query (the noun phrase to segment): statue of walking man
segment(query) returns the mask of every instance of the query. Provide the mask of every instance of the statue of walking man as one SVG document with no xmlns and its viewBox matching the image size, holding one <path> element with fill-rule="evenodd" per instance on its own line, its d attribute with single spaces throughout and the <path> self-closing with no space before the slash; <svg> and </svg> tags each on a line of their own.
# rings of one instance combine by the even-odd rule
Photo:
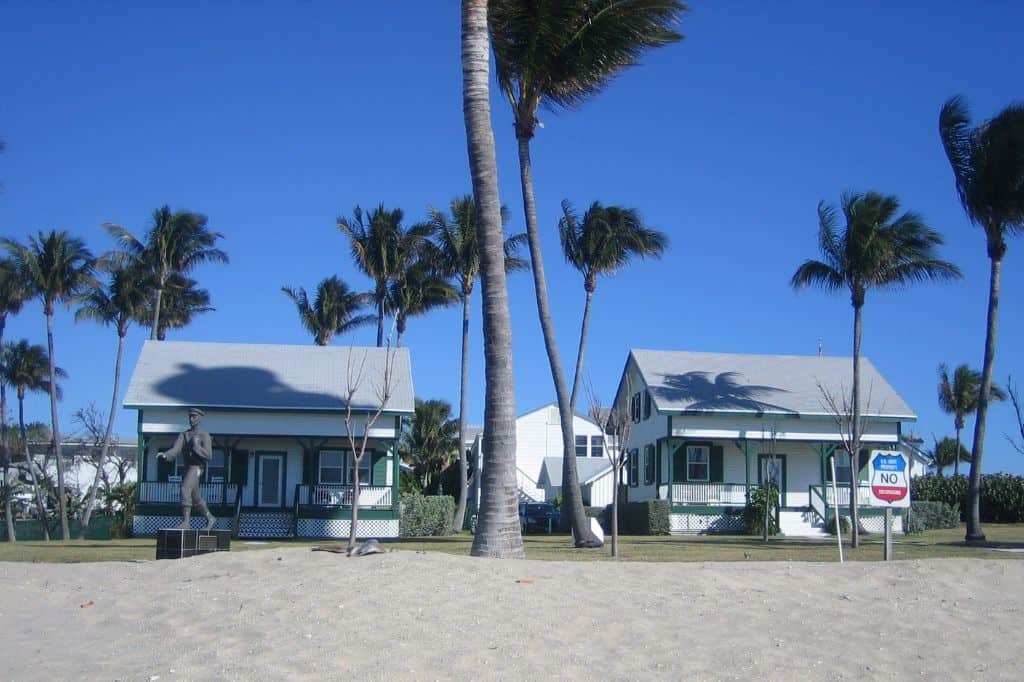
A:
<svg viewBox="0 0 1024 682">
<path fill-rule="evenodd" d="M 185 467 L 181 483 L 181 505 L 183 520 L 178 528 L 189 529 L 192 507 L 196 506 L 198 512 L 204 514 L 207 520 L 206 530 L 212 529 L 217 520 L 209 510 L 200 490 L 200 481 L 204 468 L 212 458 L 212 442 L 210 434 L 200 427 L 205 412 L 198 408 L 191 408 L 188 413 L 190 428 L 179 434 L 173 446 L 166 451 L 157 453 L 157 457 L 169 461 L 174 461 L 178 455 L 182 455 Z"/>
</svg>

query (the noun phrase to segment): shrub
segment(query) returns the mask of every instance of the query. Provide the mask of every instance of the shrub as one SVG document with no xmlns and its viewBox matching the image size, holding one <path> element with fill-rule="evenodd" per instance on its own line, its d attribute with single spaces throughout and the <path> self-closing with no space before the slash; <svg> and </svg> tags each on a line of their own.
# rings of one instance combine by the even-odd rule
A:
<svg viewBox="0 0 1024 682">
<path fill-rule="evenodd" d="M 766 503 L 768 507 L 768 535 L 773 536 L 778 534 L 779 530 L 777 516 L 779 498 L 777 486 L 771 485 L 757 487 L 751 489 L 748 502 L 743 511 L 744 524 L 750 534 L 755 535 L 762 535 L 764 530 L 765 511 Z"/>
<path fill-rule="evenodd" d="M 824 531 L 832 535 L 836 535 L 836 518 L 839 518 L 839 523 L 843 537 L 848 537 L 851 535 L 852 527 L 849 517 L 843 516 L 836 517 L 834 514 L 824 528 Z"/>
<path fill-rule="evenodd" d="M 906 522 L 905 533 L 917 533 L 925 530 L 945 528 L 955 528 L 959 526 L 960 516 L 959 506 L 952 506 L 944 502 L 934 501 L 913 501 L 909 513 L 905 518 Z"/>
<path fill-rule="evenodd" d="M 455 509 L 455 500 L 449 496 L 402 495 L 400 499 L 400 537 L 416 537 L 450 535 Z"/>
<path fill-rule="evenodd" d="M 1024 521 L 1024 477 L 1000 473 L 981 476 L 980 489 L 980 507 L 981 521 L 991 523 L 1015 523 Z M 911 479 L 911 497 L 913 501 L 927 501 L 942 502 L 951 507 L 959 507 L 961 520 L 965 520 L 966 511 L 969 507 L 967 498 L 968 480 L 967 476 L 953 477 L 924 476 Z"/>
<path fill-rule="evenodd" d="M 646 535 L 668 535 L 670 530 L 669 509 L 669 502 L 665 500 L 649 500 L 640 502 L 633 502 L 619 505 L 619 529 L 621 534 Z"/>
</svg>

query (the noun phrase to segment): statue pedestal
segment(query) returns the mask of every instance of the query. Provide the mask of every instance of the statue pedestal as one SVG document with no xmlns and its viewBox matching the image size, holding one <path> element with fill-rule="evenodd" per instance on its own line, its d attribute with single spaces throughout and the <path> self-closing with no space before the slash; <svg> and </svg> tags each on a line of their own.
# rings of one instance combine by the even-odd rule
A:
<svg viewBox="0 0 1024 682">
<path fill-rule="evenodd" d="M 157 533 L 156 559 L 176 559 L 220 551 L 230 551 L 231 531 L 218 529 L 210 530 L 160 529 Z"/>
</svg>

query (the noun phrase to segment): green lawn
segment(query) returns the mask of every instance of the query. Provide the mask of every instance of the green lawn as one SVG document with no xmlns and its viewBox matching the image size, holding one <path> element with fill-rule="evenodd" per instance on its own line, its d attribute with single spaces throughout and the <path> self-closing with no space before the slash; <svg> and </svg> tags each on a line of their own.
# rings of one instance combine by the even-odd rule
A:
<svg viewBox="0 0 1024 682">
<path fill-rule="evenodd" d="M 627 536 L 620 539 L 620 558 L 631 561 L 837 561 L 837 550 L 834 540 L 771 539 L 767 544 L 752 536 Z M 994 550 L 998 548 L 1024 549 L 1024 524 L 990 525 L 983 526 L 989 542 L 983 547 L 967 546 L 963 541 L 964 529 L 937 530 L 909 536 L 895 536 L 895 555 L 897 559 L 964 557 L 999 559 L 1023 559 L 1024 555 Z M 155 555 L 155 539 L 133 540 L 0 543 L 0 561 L 16 561 L 61 563 L 153 560 Z M 527 535 L 524 539 L 528 558 L 544 560 L 610 560 L 608 547 L 597 550 L 576 550 L 569 547 L 568 537 L 564 535 Z M 402 540 L 385 543 L 387 547 L 401 550 L 432 551 L 468 556 L 472 545 L 472 535 L 463 534 L 458 536 Z M 254 551 L 284 547 L 309 547 L 338 544 L 321 541 L 289 541 L 254 543 L 238 540 L 232 543 L 232 551 Z M 871 535 L 856 552 L 845 546 L 844 553 L 848 559 L 860 561 L 882 560 L 882 537 Z"/>
</svg>

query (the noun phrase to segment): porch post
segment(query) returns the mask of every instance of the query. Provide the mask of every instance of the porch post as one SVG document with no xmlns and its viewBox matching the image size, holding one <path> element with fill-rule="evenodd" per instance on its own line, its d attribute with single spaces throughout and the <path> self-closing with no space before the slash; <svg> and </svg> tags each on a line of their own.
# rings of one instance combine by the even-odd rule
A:
<svg viewBox="0 0 1024 682">
<path fill-rule="evenodd" d="M 750 464 L 749 441 L 745 436 L 743 440 L 744 448 L 745 470 L 745 492 L 747 505 L 750 501 L 750 490 L 751 486 L 750 475 Z"/>
<path fill-rule="evenodd" d="M 665 442 L 666 448 L 666 453 L 668 476 L 668 491 L 667 498 L 669 502 L 670 511 L 673 503 L 674 472 L 673 469 L 674 457 L 672 435 L 672 414 L 667 415 L 667 437 Z"/>
<path fill-rule="evenodd" d="M 402 418 L 400 415 L 396 415 L 394 420 L 395 430 L 395 437 L 392 444 L 392 461 L 393 473 L 392 496 L 392 510 L 396 513 L 400 511 L 400 459 L 398 447 L 401 434 Z"/>
</svg>

